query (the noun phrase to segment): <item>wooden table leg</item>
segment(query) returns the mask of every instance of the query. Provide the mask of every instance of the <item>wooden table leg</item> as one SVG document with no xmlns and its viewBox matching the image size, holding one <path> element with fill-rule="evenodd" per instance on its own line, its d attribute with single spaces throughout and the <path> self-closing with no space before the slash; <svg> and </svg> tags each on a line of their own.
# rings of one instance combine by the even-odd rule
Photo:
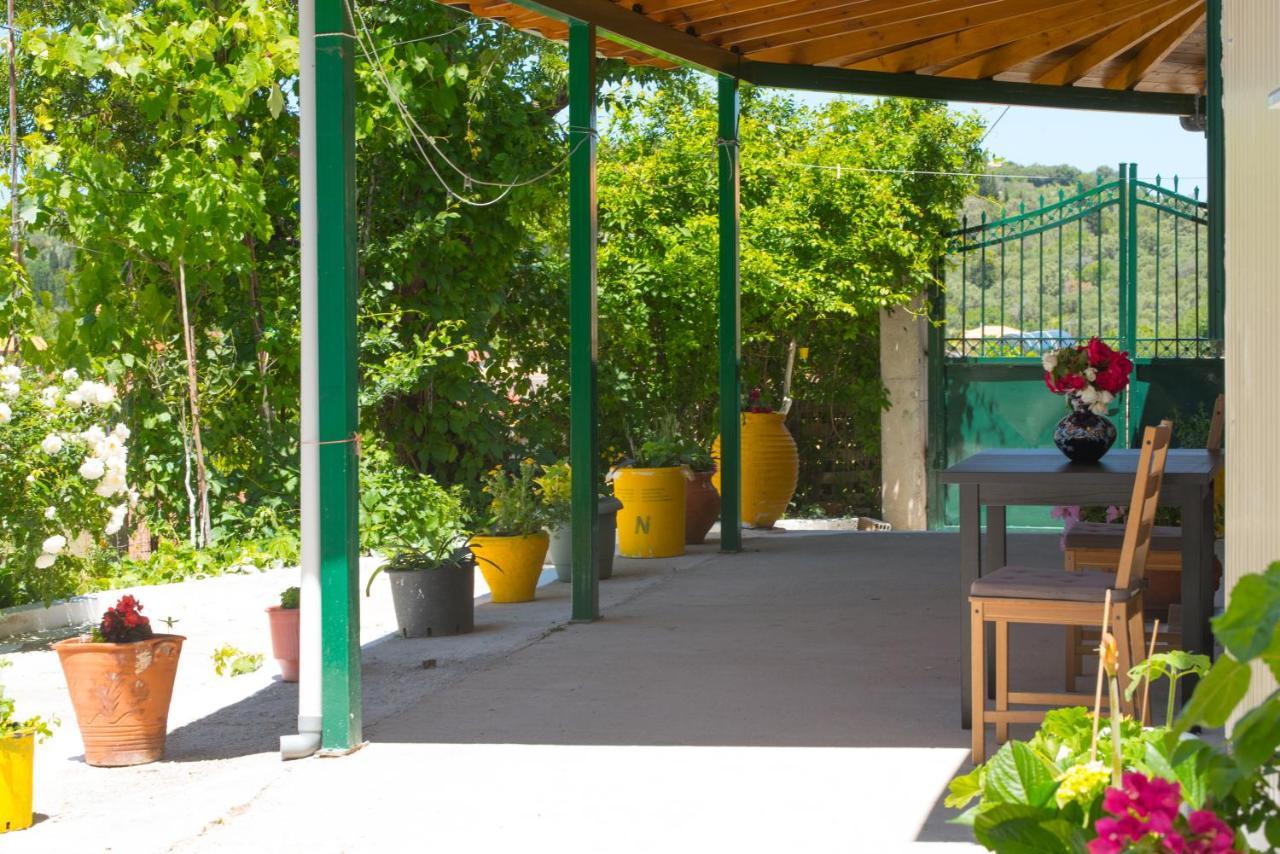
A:
<svg viewBox="0 0 1280 854">
<path fill-rule="evenodd" d="M 1209 622 L 1212 610 L 1213 566 L 1213 510 L 1211 490 L 1193 487 L 1185 490 L 1180 505 L 1182 517 L 1181 628 L 1181 646 L 1187 651 L 1212 655 L 1212 645 Z M 1196 681 L 1193 675 L 1181 680 L 1179 685 L 1182 703 L 1190 696 Z"/>
<path fill-rule="evenodd" d="M 989 574 L 1007 565 L 1007 540 L 1006 507 L 1002 505 L 986 505 L 985 546 L 985 560 L 980 571 L 984 574 Z M 986 667 L 987 677 L 987 698 L 993 700 L 996 696 L 996 674 L 998 669 L 996 648 L 995 623 L 988 624 L 986 641 L 987 657 Z"/>
<path fill-rule="evenodd" d="M 971 656 L 972 644 L 970 610 L 968 598 L 972 584 L 979 578 L 981 563 L 980 511 L 978 486 L 974 484 L 961 484 L 959 489 L 960 541 L 960 584 L 962 621 L 960 655 L 961 715 L 962 728 L 971 728 L 972 665 Z"/>
</svg>

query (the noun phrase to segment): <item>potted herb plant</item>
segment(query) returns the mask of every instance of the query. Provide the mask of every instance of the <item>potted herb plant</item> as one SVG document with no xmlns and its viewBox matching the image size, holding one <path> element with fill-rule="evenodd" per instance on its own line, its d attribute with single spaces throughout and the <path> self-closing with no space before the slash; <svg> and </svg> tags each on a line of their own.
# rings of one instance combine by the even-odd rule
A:
<svg viewBox="0 0 1280 854">
<path fill-rule="evenodd" d="M 611 474 L 615 494 L 623 506 L 618 513 L 618 553 L 625 557 L 644 558 L 672 557 L 684 554 L 686 524 L 685 520 L 686 480 L 689 475 L 685 462 L 683 445 L 665 428 L 640 446 L 631 459 L 619 465 Z"/>
<path fill-rule="evenodd" d="M 685 481 L 686 503 L 685 544 L 701 544 L 720 513 L 720 495 L 712 481 L 716 473 L 716 464 L 710 453 L 695 443 L 686 443 L 681 457 L 692 475 Z"/>
<path fill-rule="evenodd" d="M 49 723 L 37 716 L 22 720 L 16 717 L 14 701 L 5 694 L 4 686 L 0 683 L 0 833 L 28 828 L 32 823 L 34 748 L 37 740 L 43 740 L 51 735 Z M 0 659 L 0 667 L 8 666 L 9 661 Z"/>
<path fill-rule="evenodd" d="M 127 594 L 105 612 L 94 633 L 55 643 L 84 743 L 86 763 L 96 766 L 126 766 L 156 761 L 163 756 L 170 702 L 184 636 L 154 633 L 139 601 Z"/>
<path fill-rule="evenodd" d="M 494 603 L 513 603 L 533 601 L 549 543 L 549 536 L 543 529 L 545 514 L 536 486 L 538 467 L 532 460 L 524 460 L 513 475 L 498 467 L 484 477 L 484 491 L 489 497 L 489 524 L 485 534 L 470 537 L 469 546 L 488 585 Z"/>
<path fill-rule="evenodd" d="M 571 476 L 568 462 L 561 461 L 545 468 L 543 475 L 535 480 L 540 488 L 550 536 L 549 557 L 556 570 L 559 581 L 567 583 L 572 581 L 571 484 Z M 613 554 L 615 550 L 617 513 L 623 505 L 613 496 L 601 493 L 597 502 L 598 523 L 597 532 L 597 574 L 601 580 L 611 578 L 613 570 Z"/>
<path fill-rule="evenodd" d="M 288 587 L 280 596 L 280 605 L 266 608 L 270 627 L 273 655 L 277 662 L 284 682 L 298 682 L 300 643 L 300 587 Z"/>
</svg>

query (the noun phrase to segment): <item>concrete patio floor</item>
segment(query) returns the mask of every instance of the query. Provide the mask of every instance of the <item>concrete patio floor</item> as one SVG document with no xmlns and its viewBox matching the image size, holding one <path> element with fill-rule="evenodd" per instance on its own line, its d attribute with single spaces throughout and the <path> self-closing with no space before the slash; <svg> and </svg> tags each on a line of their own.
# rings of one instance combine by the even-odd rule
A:
<svg viewBox="0 0 1280 854">
<path fill-rule="evenodd" d="M 367 747 L 348 757 L 279 762 L 274 739 L 292 728 L 297 689 L 277 682 L 176 723 L 165 762 L 133 769 L 91 769 L 80 762 L 71 718 L 39 772 L 36 810 L 49 818 L 3 840 L 4 851 L 62 851 L 90 844 L 102 850 L 331 852 L 436 849 L 611 852 L 968 850 L 966 830 L 946 823 L 953 813 L 940 805 L 949 778 L 967 768 L 968 733 L 959 727 L 958 692 L 960 595 L 955 534 L 790 533 L 752 535 L 742 555 L 722 556 L 709 544 L 678 560 L 619 561 L 617 578 L 601 584 L 603 619 L 594 625 L 567 624 L 568 585 L 544 586 L 535 604 L 478 606 L 476 634 L 459 638 L 406 640 L 388 635 L 386 605 L 368 599 L 364 679 Z M 1013 632 L 1014 686 L 1059 688 L 1062 657 L 1060 631 Z M 1054 564 L 1060 560 L 1055 535 L 1011 536 L 1011 560 Z"/>
</svg>

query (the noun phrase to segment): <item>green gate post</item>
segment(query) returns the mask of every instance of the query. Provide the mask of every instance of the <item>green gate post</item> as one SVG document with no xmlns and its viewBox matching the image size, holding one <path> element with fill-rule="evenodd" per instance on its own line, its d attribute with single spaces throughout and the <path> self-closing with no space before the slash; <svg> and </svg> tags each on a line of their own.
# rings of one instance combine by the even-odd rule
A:
<svg viewBox="0 0 1280 854">
<path fill-rule="evenodd" d="M 594 25 L 572 19 L 569 23 L 569 129 L 570 163 L 569 242 L 570 246 L 570 434 L 572 566 L 572 620 L 583 622 L 598 619 L 597 535 L 598 521 L 596 485 L 599 477 L 597 425 L 597 351 L 596 245 L 597 239 L 596 170 L 596 33 Z"/>
<path fill-rule="evenodd" d="M 721 552 L 741 551 L 741 406 L 740 373 L 739 200 L 739 93 L 737 79 L 723 75 L 718 78 L 719 250 L 719 334 L 720 418 Z"/>
<path fill-rule="evenodd" d="M 1207 182 L 1208 220 L 1208 337 L 1213 341 L 1221 342 L 1224 336 L 1225 281 L 1225 209 L 1223 192 L 1226 185 L 1222 64 L 1222 0 L 1208 0 L 1206 12 L 1207 41 L 1206 52 L 1206 125 L 1208 172 Z"/>
<path fill-rule="evenodd" d="M 318 228 L 317 341 L 323 342 L 318 354 L 320 545 L 323 677 L 322 682 L 322 750 L 350 751 L 362 742 L 361 658 L 359 633 L 358 552 L 357 340 L 356 335 L 357 288 L 356 265 L 354 42 L 343 0 L 316 0 L 316 140 Z"/>
</svg>

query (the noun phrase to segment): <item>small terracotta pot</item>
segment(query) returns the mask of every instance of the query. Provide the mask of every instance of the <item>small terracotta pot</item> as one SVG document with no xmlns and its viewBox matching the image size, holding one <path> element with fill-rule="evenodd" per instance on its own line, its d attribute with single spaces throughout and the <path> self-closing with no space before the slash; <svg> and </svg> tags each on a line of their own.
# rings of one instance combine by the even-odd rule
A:
<svg viewBox="0 0 1280 854">
<path fill-rule="evenodd" d="M 299 620 L 300 611 L 296 608 L 286 609 L 279 606 L 271 606 L 266 609 L 269 620 L 272 643 L 273 655 L 277 662 L 284 682 L 297 682 L 299 671 L 300 637 Z"/>
<path fill-rule="evenodd" d="M 185 636 L 157 635 L 149 639 L 131 643 L 94 643 L 89 635 L 70 639 L 52 645 L 59 656 L 84 744 L 86 764 L 97 766 L 128 766 L 159 760 L 163 756 L 167 727 L 167 719 L 179 657 Z"/>
<path fill-rule="evenodd" d="M 721 504 L 719 494 L 711 482 L 715 471 L 694 472 L 691 479 L 686 482 L 686 515 L 685 540 L 686 544 L 702 544 L 708 532 L 719 516 Z"/>
</svg>

